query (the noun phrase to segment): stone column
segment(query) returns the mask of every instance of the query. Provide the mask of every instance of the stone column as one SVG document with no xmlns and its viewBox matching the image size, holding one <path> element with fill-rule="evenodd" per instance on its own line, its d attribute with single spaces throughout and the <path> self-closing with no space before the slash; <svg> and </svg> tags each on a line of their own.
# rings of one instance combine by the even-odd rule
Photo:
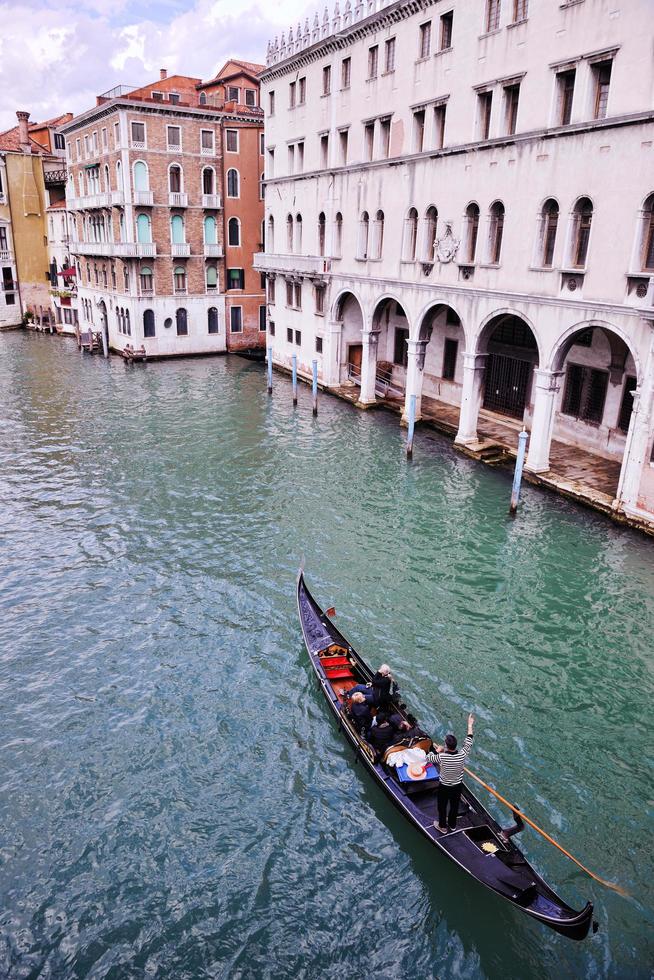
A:
<svg viewBox="0 0 654 980">
<path fill-rule="evenodd" d="M 323 343 L 322 364 L 322 381 L 325 386 L 336 387 L 341 384 L 340 372 L 341 342 L 343 323 L 337 320 L 328 320 Z"/>
<path fill-rule="evenodd" d="M 405 403 L 401 422 L 406 423 L 408 419 L 410 397 L 416 395 L 416 411 L 415 420 L 418 421 L 421 417 L 421 404 L 425 355 L 427 341 L 416 341 L 408 340 L 408 358 L 406 374 L 406 380 Z"/>
<path fill-rule="evenodd" d="M 483 354 L 466 354 L 464 356 L 462 395 L 461 400 L 459 426 L 455 442 L 459 444 L 469 444 L 478 441 L 477 424 L 482 395 L 482 387 L 487 355 Z"/>
<path fill-rule="evenodd" d="M 535 473 L 548 471 L 550 467 L 549 459 L 554 419 L 556 397 L 560 389 L 560 384 L 563 372 L 535 369 L 534 374 L 534 407 L 528 453 L 525 466 L 527 470 Z"/>
<path fill-rule="evenodd" d="M 363 331 L 362 337 L 361 389 L 358 404 L 363 406 L 374 404 L 376 400 L 375 391 L 376 382 L 377 354 L 379 331 Z"/>
<path fill-rule="evenodd" d="M 636 511 L 640 510 L 638 501 L 641 480 L 644 466 L 648 459 L 654 410 L 654 337 L 640 384 L 633 394 L 633 407 L 619 481 L 613 506 L 615 510 Z"/>
</svg>

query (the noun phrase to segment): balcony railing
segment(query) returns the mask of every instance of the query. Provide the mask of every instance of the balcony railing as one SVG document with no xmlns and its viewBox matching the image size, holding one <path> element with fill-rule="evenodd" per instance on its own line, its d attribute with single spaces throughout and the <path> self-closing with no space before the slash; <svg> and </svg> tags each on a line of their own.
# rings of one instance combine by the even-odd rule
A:
<svg viewBox="0 0 654 980">
<path fill-rule="evenodd" d="M 132 149 L 142 150 L 147 149 L 147 144 L 145 141 L 141 141 L 132 139 L 130 144 Z"/>
<path fill-rule="evenodd" d="M 188 196 L 186 193 L 176 192 L 169 192 L 169 206 L 174 207 L 187 207 L 188 203 Z"/>
<path fill-rule="evenodd" d="M 174 257 L 186 257 L 190 256 L 190 248 L 191 248 L 189 243 L 171 243 L 171 255 Z"/>
<path fill-rule="evenodd" d="M 141 285 L 139 289 L 139 296 L 148 298 L 154 296 L 154 287 L 145 287 Z"/>
<path fill-rule="evenodd" d="M 217 194 L 202 194 L 202 207 L 208 209 L 220 209 L 222 205 L 221 202 L 221 195 Z"/>
<path fill-rule="evenodd" d="M 292 273 L 310 275 L 321 275 L 330 272 L 330 259 L 323 256 L 277 254 L 261 252 L 255 254 L 253 266 L 256 271 L 267 272 Z"/>
<path fill-rule="evenodd" d="M 0 249 L 0 261 L 5 262 L 13 262 L 13 251 L 10 249 Z"/>
<path fill-rule="evenodd" d="M 222 257 L 223 253 L 222 245 L 214 243 L 213 244 L 205 243 L 204 246 L 204 253 L 205 257 L 217 258 Z"/>
<path fill-rule="evenodd" d="M 0 204 L 6 204 L 7 202 L 6 196 L 4 192 L 0 192 Z"/>
<path fill-rule="evenodd" d="M 153 191 L 149 190 L 134 190 L 134 204 L 142 206 L 153 206 Z"/>
<path fill-rule="evenodd" d="M 179 286 L 175 285 L 173 289 L 174 295 L 187 295 L 188 289 L 187 291 L 187 286 Z"/>
<path fill-rule="evenodd" d="M 6 280 L 2 280 L 2 284 L 1 287 L 3 292 L 7 293 L 16 292 L 18 289 L 18 282 Z"/>
<path fill-rule="evenodd" d="M 211 156 L 215 155 L 215 149 L 213 146 L 209 147 L 201 146 L 201 156 Z"/>
<path fill-rule="evenodd" d="M 67 207 L 72 210 L 84 210 L 88 209 L 110 207 L 114 203 L 122 203 L 122 192 L 104 192 L 80 197 L 69 197 L 67 200 Z M 120 193 L 120 201 L 113 201 L 114 195 Z"/>
<path fill-rule="evenodd" d="M 156 257 L 157 247 L 155 243 L 112 242 L 84 242 L 82 243 L 71 243 L 70 250 L 72 254 L 131 258 Z"/>
</svg>

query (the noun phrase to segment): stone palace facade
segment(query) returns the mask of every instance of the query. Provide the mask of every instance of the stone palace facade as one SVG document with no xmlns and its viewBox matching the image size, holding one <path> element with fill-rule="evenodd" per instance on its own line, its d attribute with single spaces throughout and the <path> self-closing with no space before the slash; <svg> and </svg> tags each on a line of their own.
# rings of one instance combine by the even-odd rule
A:
<svg viewBox="0 0 654 980">
<path fill-rule="evenodd" d="M 654 520 L 653 411 L 654 387 L 654 22 L 650 0 L 550 0 L 404 0 L 346 3 L 272 42 L 261 78 L 266 150 L 266 247 L 255 266 L 268 277 L 268 338 L 276 365 L 288 368 L 295 353 L 301 375 L 308 376 L 317 358 L 320 382 L 328 389 L 356 385 L 362 406 L 393 395 L 416 400 L 418 419 L 427 398 L 458 410 L 458 444 L 476 444 L 480 414 L 529 429 L 528 470 L 547 473 L 552 441 L 617 462 L 613 510 L 646 523 Z"/>
</svg>

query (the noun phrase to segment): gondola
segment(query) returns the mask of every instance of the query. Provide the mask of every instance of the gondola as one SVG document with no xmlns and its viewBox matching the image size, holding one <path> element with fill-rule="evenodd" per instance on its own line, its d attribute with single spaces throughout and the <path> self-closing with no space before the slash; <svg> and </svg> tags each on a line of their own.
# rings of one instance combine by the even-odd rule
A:
<svg viewBox="0 0 654 980">
<path fill-rule="evenodd" d="M 339 723 L 339 727 L 372 777 L 412 826 L 442 853 L 479 882 L 526 914 L 570 939 L 584 940 L 593 924 L 593 906 L 589 901 L 579 913 L 568 905 L 551 889 L 528 862 L 512 838 L 524 828 L 518 815 L 512 827 L 501 827 L 464 784 L 456 829 L 443 835 L 436 829 L 438 770 L 436 765 L 417 781 L 402 781 L 406 774 L 376 757 L 374 749 L 357 731 L 350 718 L 344 693 L 357 684 L 371 682 L 373 672 L 340 632 L 312 596 L 300 570 L 297 583 L 297 604 L 304 640 L 312 665 L 328 704 Z M 403 715 L 405 706 L 401 702 L 396 708 Z"/>
</svg>

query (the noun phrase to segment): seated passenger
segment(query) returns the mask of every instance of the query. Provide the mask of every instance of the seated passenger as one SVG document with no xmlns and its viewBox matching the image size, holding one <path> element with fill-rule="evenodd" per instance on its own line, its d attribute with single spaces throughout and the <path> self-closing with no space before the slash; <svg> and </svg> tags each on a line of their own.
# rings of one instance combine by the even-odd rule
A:
<svg viewBox="0 0 654 980">
<path fill-rule="evenodd" d="M 370 730 L 367 737 L 369 742 L 381 755 L 392 745 L 396 743 L 398 736 L 397 732 L 390 723 L 387 715 L 384 711 L 379 711 L 376 716 L 376 723 Z"/>
<path fill-rule="evenodd" d="M 407 714 L 407 720 L 403 722 L 403 727 L 401 733 L 403 739 L 419 739 L 428 737 L 426 733 L 420 728 L 414 715 L 410 714 Z"/>
<path fill-rule="evenodd" d="M 347 692 L 346 693 L 346 697 L 351 698 L 355 693 L 359 693 L 363 694 L 366 701 L 370 704 L 374 704 L 374 690 L 371 683 L 366 684 L 358 684 Z"/>
<path fill-rule="evenodd" d="M 366 734 L 372 723 L 372 716 L 370 706 L 362 692 L 358 691 L 351 696 L 350 703 L 350 711 L 355 727 L 360 734 Z"/>
<path fill-rule="evenodd" d="M 390 703 L 392 695 L 397 693 L 398 687 L 391 673 L 390 668 L 387 664 L 382 664 L 373 677 L 372 684 L 374 695 L 374 703 L 378 705 L 385 706 Z"/>
</svg>

